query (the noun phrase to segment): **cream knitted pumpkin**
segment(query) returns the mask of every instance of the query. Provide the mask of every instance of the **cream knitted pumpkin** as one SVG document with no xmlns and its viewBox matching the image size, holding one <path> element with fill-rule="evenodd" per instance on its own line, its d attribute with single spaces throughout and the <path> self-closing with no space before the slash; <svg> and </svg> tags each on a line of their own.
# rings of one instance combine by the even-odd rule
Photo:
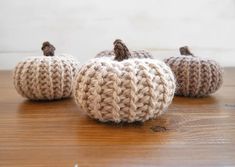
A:
<svg viewBox="0 0 235 167">
<path fill-rule="evenodd" d="M 218 63 L 213 60 L 210 60 L 197 57 L 192 54 L 187 46 L 183 47 L 181 47 L 180 50 L 181 56 L 175 57 L 171 57 L 164 60 L 166 64 L 168 64 L 171 68 L 174 73 L 175 76 L 177 81 L 177 88 L 175 94 L 177 95 L 188 96 L 197 97 L 206 96 L 216 91 L 221 87 L 223 79 L 222 74 L 222 69 Z"/>
<path fill-rule="evenodd" d="M 110 121 L 117 122 L 128 122 L 141 121 L 143 122 L 149 119 L 154 118 L 165 112 L 167 108 L 172 101 L 175 89 L 175 82 L 173 74 L 169 67 L 163 62 L 153 59 L 146 58 L 142 59 L 135 58 L 129 59 L 130 53 L 126 46 L 122 43 L 121 39 L 114 42 L 114 49 L 115 57 L 106 57 L 96 58 L 81 67 L 74 85 L 74 99 L 90 117 L 97 119 L 103 122 Z"/>
<path fill-rule="evenodd" d="M 16 89 L 18 93 L 24 97 L 34 100 L 48 100 L 59 99 L 63 98 L 70 97 L 72 93 L 72 84 L 76 74 L 78 70 L 78 62 L 70 56 L 62 56 L 54 55 L 55 47 L 48 42 L 44 42 L 42 48 L 45 56 L 35 57 L 31 57 L 25 60 L 18 63 L 14 70 L 14 84 Z"/>
</svg>

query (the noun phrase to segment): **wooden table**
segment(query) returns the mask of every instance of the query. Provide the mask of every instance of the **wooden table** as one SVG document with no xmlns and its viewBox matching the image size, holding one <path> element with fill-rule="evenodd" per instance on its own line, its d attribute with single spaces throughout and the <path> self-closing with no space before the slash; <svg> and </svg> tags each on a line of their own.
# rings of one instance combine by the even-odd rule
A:
<svg viewBox="0 0 235 167">
<path fill-rule="evenodd" d="M 175 97 L 167 113 L 155 120 L 148 121 L 143 124 L 139 123 L 131 124 L 110 124 L 100 123 L 87 117 L 75 104 L 72 99 L 50 102 L 34 102 L 26 100 L 17 94 L 12 84 L 12 79 L 10 73 L 6 71 L 0 72 L 0 167 L 12 166 L 17 167 L 25 166 L 30 167 L 40 167 L 42 166 L 55 167 L 112 166 L 222 166 L 235 166 L 235 68 L 227 68 L 225 71 L 225 80 L 222 88 L 212 96 L 204 98 L 193 98 Z"/>
</svg>

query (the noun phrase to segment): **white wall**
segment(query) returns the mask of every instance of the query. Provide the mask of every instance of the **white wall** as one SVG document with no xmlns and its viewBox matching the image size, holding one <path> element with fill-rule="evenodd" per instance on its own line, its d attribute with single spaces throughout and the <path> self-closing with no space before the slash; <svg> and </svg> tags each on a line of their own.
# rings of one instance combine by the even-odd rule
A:
<svg viewBox="0 0 235 167">
<path fill-rule="evenodd" d="M 156 58 L 162 59 L 165 57 L 178 54 L 177 48 L 183 45 L 189 45 L 193 49 L 194 53 L 202 57 L 209 57 L 218 61 L 224 66 L 235 66 L 235 0 L 63 0 L 0 0 L 0 69 L 10 69 L 14 67 L 17 62 L 27 56 L 37 55 L 41 55 L 40 47 L 43 41 L 48 40 L 55 45 L 57 49 L 57 53 L 69 53 L 77 57 L 82 63 L 95 56 L 96 53 L 104 49 L 112 49 L 112 43 L 116 37 L 124 40 L 131 49 L 147 49 L 153 52 Z"/>
</svg>

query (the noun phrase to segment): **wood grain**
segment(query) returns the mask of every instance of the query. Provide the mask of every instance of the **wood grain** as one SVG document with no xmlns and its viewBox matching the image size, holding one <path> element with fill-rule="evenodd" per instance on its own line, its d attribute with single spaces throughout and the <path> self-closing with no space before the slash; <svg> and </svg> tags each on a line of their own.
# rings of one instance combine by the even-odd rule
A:
<svg viewBox="0 0 235 167">
<path fill-rule="evenodd" d="M 76 106 L 72 99 L 50 102 L 35 102 L 29 101 L 19 96 L 14 89 L 10 72 L 6 71 L 0 71 L 0 162 L 0 167 L 19 167 L 23 166 L 28 167 L 73 167 L 77 163 L 79 167 L 88 166 L 177 166 L 235 166 L 235 80 L 234 78 L 235 68 L 226 68 L 224 85 L 219 91 L 212 96 L 204 98 L 193 98 L 175 97 L 173 103 L 166 114 L 155 120 L 149 121 L 143 124 L 139 123 L 129 124 L 116 124 L 100 123 L 87 117 L 80 108 Z"/>
</svg>

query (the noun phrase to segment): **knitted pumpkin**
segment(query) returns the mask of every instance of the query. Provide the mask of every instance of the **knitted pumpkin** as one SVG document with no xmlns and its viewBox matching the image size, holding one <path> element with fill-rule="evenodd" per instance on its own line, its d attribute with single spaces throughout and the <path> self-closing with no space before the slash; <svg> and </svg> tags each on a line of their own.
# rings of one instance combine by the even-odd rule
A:
<svg viewBox="0 0 235 167">
<path fill-rule="evenodd" d="M 90 117 L 97 119 L 103 122 L 112 121 L 117 123 L 122 121 L 123 122 L 145 121 L 149 119 L 157 117 L 165 111 L 173 99 L 175 87 L 175 82 L 173 74 L 169 67 L 163 62 L 154 59 L 144 58 L 141 59 L 135 58 L 130 59 L 131 54 L 125 44 L 120 40 L 116 40 L 114 43 L 114 49 L 115 57 L 109 57 L 105 55 L 100 58 L 96 58 L 81 67 L 78 73 L 74 89 L 74 99 Z"/>
<path fill-rule="evenodd" d="M 176 78 L 177 82 L 177 86 L 175 94 L 177 95 L 188 96 L 197 97 L 206 96 L 218 90 L 222 84 L 223 77 L 222 76 L 222 69 L 218 63 L 217 63 L 213 60 L 204 59 L 197 57 L 192 54 L 187 46 L 183 47 L 182 47 L 178 50 L 180 50 L 181 56 L 177 57 L 171 57 L 164 60 L 166 64 L 168 64 L 171 68 Z"/>
<path fill-rule="evenodd" d="M 18 93 L 24 97 L 34 100 L 48 100 L 59 99 L 63 98 L 70 97 L 72 93 L 72 84 L 74 79 L 77 72 L 78 64 L 71 56 L 59 56 L 54 54 L 55 47 L 48 42 L 44 42 L 42 48 L 43 52 L 45 56 L 37 57 L 31 57 L 23 61 L 19 62 L 15 68 L 14 73 L 14 85 Z"/>
<path fill-rule="evenodd" d="M 129 51 L 130 55 L 129 58 L 153 58 L 153 56 L 148 51 L 142 50 L 135 50 L 137 51 L 132 50 L 134 51 Z M 115 54 L 113 50 L 106 50 L 102 51 L 95 56 L 95 58 L 104 57 L 115 57 Z"/>
</svg>

